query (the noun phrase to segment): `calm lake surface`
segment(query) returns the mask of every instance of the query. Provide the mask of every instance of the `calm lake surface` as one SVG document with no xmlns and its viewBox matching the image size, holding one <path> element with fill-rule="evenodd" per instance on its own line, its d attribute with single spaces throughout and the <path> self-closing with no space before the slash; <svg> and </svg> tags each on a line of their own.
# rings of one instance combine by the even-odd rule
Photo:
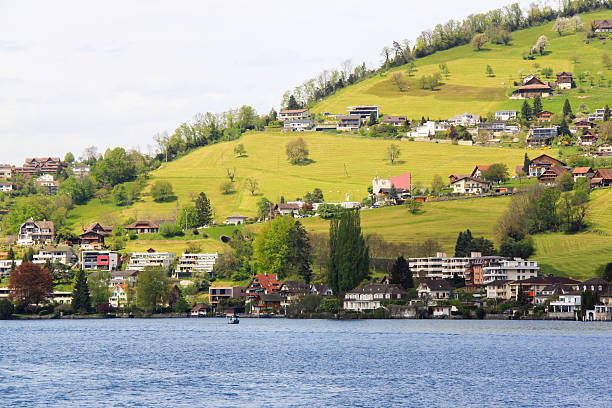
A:
<svg viewBox="0 0 612 408">
<path fill-rule="evenodd" d="M 166 407 L 181 406 L 230 407 L 264 406 L 269 407 L 314 406 L 389 407 L 439 406 L 612 407 L 612 323 L 529 321 L 368 320 L 348 321 L 269 319 L 241 319 L 240 325 L 228 325 L 224 319 L 111 319 L 100 320 L 0 321 L 0 406 L 85 406 Z"/>
</svg>

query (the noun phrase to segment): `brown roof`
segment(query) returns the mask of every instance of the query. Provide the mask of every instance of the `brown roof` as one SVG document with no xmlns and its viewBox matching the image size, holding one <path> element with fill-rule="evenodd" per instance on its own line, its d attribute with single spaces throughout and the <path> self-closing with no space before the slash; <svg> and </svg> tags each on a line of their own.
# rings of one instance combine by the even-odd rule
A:
<svg viewBox="0 0 612 408">
<path fill-rule="evenodd" d="M 405 116 L 386 116 L 383 120 L 383 122 L 390 122 L 403 121 L 407 121 L 407 117 Z"/>
<path fill-rule="evenodd" d="M 145 220 L 147 221 L 137 221 L 125 227 L 125 229 L 135 229 L 144 227 L 151 228 L 159 228 L 159 225 L 156 224 L 151 221 Z"/>
<path fill-rule="evenodd" d="M 281 114 L 294 113 L 302 113 L 308 110 L 306 109 L 295 109 L 293 110 L 281 110 L 280 112 Z"/>
<path fill-rule="evenodd" d="M 276 205 L 279 210 L 284 209 L 297 210 L 300 208 L 298 204 L 292 203 L 291 204 L 285 203 L 280 203 Z"/>
<path fill-rule="evenodd" d="M 392 284 L 376 284 L 372 283 L 374 284 L 369 284 L 364 286 L 360 288 L 357 288 L 347 292 L 348 293 L 379 293 L 402 294 L 406 293 L 400 286 Z"/>
<path fill-rule="evenodd" d="M 591 170 L 591 167 L 577 167 L 571 172 L 574 174 L 582 174 L 586 173 Z"/>
<path fill-rule="evenodd" d="M 612 180 L 612 169 L 598 169 L 595 174 L 595 178 L 596 177 L 607 180 Z"/>
<path fill-rule="evenodd" d="M 494 281 L 487 283 L 486 286 L 498 286 L 506 284 L 512 282 L 512 280 L 494 280 Z"/>
<path fill-rule="evenodd" d="M 479 183 L 487 184 L 491 184 L 492 183 L 488 181 L 477 177 L 467 176 L 461 176 L 463 177 L 459 178 L 452 183 L 450 184 L 453 184 L 459 181 L 464 179 L 468 179 Z"/>
<path fill-rule="evenodd" d="M 518 88 L 518 90 L 549 90 L 551 89 L 550 86 L 541 84 L 528 84 L 530 85 L 525 85 Z"/>
</svg>

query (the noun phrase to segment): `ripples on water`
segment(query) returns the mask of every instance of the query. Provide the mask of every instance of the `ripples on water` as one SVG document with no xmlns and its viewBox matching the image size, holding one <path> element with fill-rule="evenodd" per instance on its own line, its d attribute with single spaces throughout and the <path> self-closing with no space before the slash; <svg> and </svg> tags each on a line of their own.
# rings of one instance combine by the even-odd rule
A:
<svg viewBox="0 0 612 408">
<path fill-rule="evenodd" d="M 571 406 L 612 407 L 612 323 L 596 323 L 529 321 L 499 321 L 377 320 L 351 321 L 261 319 L 242 319 L 239 325 L 227 325 L 224 319 L 115 319 L 99 320 L 0 321 L 0 406 L 110 406 L 145 407 L 190 406 L 223 407 L 235 406 L 300 407 L 349 406 L 353 407 L 428 406 L 477 407 L 485 406 L 566 407 Z"/>
</svg>

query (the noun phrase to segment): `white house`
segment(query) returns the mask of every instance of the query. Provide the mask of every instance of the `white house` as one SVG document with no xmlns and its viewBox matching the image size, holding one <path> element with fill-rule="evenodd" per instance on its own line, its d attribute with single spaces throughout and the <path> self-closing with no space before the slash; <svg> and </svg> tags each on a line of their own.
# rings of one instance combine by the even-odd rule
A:
<svg viewBox="0 0 612 408">
<path fill-rule="evenodd" d="M 368 284 L 368 285 L 355 289 L 346 293 L 344 299 L 344 309 L 360 312 L 366 310 L 373 310 L 381 307 L 381 302 L 385 300 L 403 300 L 406 296 L 406 292 L 400 287 L 396 285 L 376 284 Z"/>
<path fill-rule="evenodd" d="M 483 279 L 485 284 L 498 280 L 514 280 L 512 281 L 528 279 L 536 276 L 539 270 L 538 261 L 529 261 L 518 258 L 511 259 L 513 260 L 503 259 L 498 261 L 487 266 L 483 267 Z"/>
<path fill-rule="evenodd" d="M 5 180 L 7 180 L 12 177 L 13 169 L 12 165 L 8 164 L 0 164 L 0 179 Z"/>
<path fill-rule="evenodd" d="M 175 254 L 167 252 L 144 252 L 140 253 L 132 253 L 129 260 L 126 270 L 142 271 L 147 267 L 161 267 L 165 271 L 169 270 L 175 258 Z"/>
<path fill-rule="evenodd" d="M 233 215 L 226 217 L 225 225 L 226 224 L 233 225 L 237 225 L 245 223 L 248 218 L 248 217 L 240 215 Z"/>
<path fill-rule="evenodd" d="M 298 119 L 308 119 L 309 115 L 309 110 L 307 109 L 298 109 L 292 110 L 286 109 L 288 110 L 281 110 L 279 113 L 278 118 L 282 121 Z"/>
<path fill-rule="evenodd" d="M 581 305 L 581 296 L 580 292 L 575 291 L 564 294 L 559 294 L 558 300 L 549 302 L 549 312 L 566 313 L 574 313 L 580 309 Z"/>
<path fill-rule="evenodd" d="M 518 118 L 518 111 L 510 110 L 506 110 L 508 111 L 495 111 L 495 120 L 499 121 L 503 121 L 514 120 Z"/>
<path fill-rule="evenodd" d="M 448 122 L 456 125 L 469 126 L 475 125 L 479 123 L 480 123 L 480 116 L 478 115 L 473 115 L 467 112 L 465 113 L 460 115 L 456 115 L 449 119 Z"/>
<path fill-rule="evenodd" d="M 285 121 L 284 120 L 283 128 L 287 131 L 304 131 L 309 129 L 313 127 L 314 122 L 310 119 L 290 119 Z"/>
<path fill-rule="evenodd" d="M 603 121 L 604 117 L 605 109 L 596 109 L 595 112 L 592 113 L 588 115 L 588 121 L 592 122 L 595 121 Z"/>
<path fill-rule="evenodd" d="M 81 268 L 84 270 L 99 270 L 112 271 L 118 269 L 120 257 L 118 252 L 114 251 L 107 251 L 85 250 L 81 252 Z"/>
<path fill-rule="evenodd" d="M 21 265 L 22 261 L 23 260 L 0 260 L 0 276 L 3 277 L 9 276 L 11 270 L 15 268 L 20 265 Z"/>
<path fill-rule="evenodd" d="M 194 273 L 201 272 L 207 273 L 210 279 L 213 275 L 214 266 L 220 255 L 216 253 L 200 253 L 196 254 L 188 253 L 183 253 L 177 263 L 173 276 L 174 278 L 189 277 Z"/>
<path fill-rule="evenodd" d="M 426 298 L 434 300 L 439 299 L 450 299 L 453 288 L 446 280 L 442 279 L 424 279 L 420 284 L 417 289 L 417 291 L 419 298 Z"/>
<path fill-rule="evenodd" d="M 48 261 L 52 263 L 58 262 L 67 265 L 71 264 L 74 256 L 72 248 L 68 246 L 58 246 L 56 247 L 46 247 L 40 250 L 38 254 L 34 255 L 33 258 L 32 263 L 37 264 L 44 264 Z"/>
<path fill-rule="evenodd" d="M 12 182 L 4 181 L 0 181 L 0 192 L 9 192 L 13 190 L 13 184 Z"/>
<path fill-rule="evenodd" d="M 87 176 L 89 176 L 90 172 L 90 166 L 86 164 L 77 164 L 73 166 L 71 170 L 74 175 L 78 178 L 81 179 Z"/>
<path fill-rule="evenodd" d="M 127 298 L 128 284 L 116 283 L 110 287 L 111 296 L 109 298 L 109 302 L 112 307 L 117 308 L 121 307 L 127 304 Z"/>
<path fill-rule="evenodd" d="M 488 192 L 491 188 L 491 182 L 479 178 L 465 175 L 459 178 L 450 184 L 453 188 L 453 193 L 458 194 L 483 194 Z"/>
<path fill-rule="evenodd" d="M 50 244 L 54 237 L 54 223 L 51 221 L 35 221 L 31 218 L 27 220 L 27 221 L 20 225 L 17 242 L 17 245 L 22 246 L 42 244 Z"/>
</svg>

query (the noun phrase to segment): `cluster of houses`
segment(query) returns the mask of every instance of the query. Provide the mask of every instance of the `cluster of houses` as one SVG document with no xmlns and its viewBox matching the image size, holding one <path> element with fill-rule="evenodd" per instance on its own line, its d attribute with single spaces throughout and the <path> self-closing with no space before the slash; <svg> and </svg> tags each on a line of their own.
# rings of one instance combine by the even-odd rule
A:
<svg viewBox="0 0 612 408">
<path fill-rule="evenodd" d="M 63 162 L 59 157 L 43 157 L 41 158 L 26 158 L 24 164 L 20 167 L 13 166 L 9 164 L 0 164 L 0 192 L 10 192 L 14 190 L 15 186 L 15 182 L 11 181 L 15 176 L 22 175 L 25 180 L 33 178 L 36 186 L 45 193 L 51 195 L 57 194 L 59 182 L 56 178 L 59 171 L 69 167 L 68 163 Z M 70 172 L 76 177 L 80 179 L 90 174 L 90 166 L 86 164 L 75 164 L 70 167 Z"/>
</svg>

